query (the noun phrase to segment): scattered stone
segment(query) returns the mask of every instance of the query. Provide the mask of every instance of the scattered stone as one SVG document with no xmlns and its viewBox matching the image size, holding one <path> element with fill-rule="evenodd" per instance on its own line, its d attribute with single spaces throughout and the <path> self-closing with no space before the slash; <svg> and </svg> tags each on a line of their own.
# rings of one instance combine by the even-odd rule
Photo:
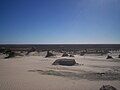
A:
<svg viewBox="0 0 120 90">
<path fill-rule="evenodd" d="M 73 59 L 67 59 L 63 58 L 65 59 L 59 59 L 55 60 L 55 63 L 54 61 L 52 65 L 60 65 L 71 66 L 76 64 L 76 61 Z"/>
<path fill-rule="evenodd" d="M 113 57 L 109 55 L 108 55 L 106 59 L 113 59 Z"/>
<path fill-rule="evenodd" d="M 5 52 L 5 48 L 0 48 L 0 53 L 4 53 Z"/>
<path fill-rule="evenodd" d="M 104 85 L 99 89 L 102 90 L 118 90 L 114 87 L 109 85 Z"/>
</svg>

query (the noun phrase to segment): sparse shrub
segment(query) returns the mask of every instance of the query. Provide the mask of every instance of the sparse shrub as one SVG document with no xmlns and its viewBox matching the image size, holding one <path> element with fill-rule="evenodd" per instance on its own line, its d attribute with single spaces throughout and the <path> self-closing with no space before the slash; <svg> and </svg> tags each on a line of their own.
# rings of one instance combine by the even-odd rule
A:
<svg viewBox="0 0 120 90">
<path fill-rule="evenodd" d="M 7 57 L 5 57 L 5 59 L 13 57 L 15 57 L 15 53 L 14 52 L 10 50 L 7 50 L 3 53 L 7 55 Z"/>
<path fill-rule="evenodd" d="M 3 49 L 2 47 L 0 50 L 0 53 L 4 53 L 5 51 L 4 47 Z"/>
</svg>

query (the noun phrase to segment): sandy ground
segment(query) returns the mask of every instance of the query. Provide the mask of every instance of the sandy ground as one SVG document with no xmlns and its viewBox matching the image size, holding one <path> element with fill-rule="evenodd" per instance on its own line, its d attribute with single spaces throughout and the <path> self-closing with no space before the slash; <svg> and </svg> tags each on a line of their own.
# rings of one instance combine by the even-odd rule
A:
<svg viewBox="0 0 120 90">
<path fill-rule="evenodd" d="M 71 57 L 77 60 L 75 61 L 81 65 L 73 66 L 59 66 L 61 65 L 55 66 L 51 64 L 57 59 L 62 57 L 58 56 L 53 58 L 45 58 L 42 56 L 26 56 L 11 58 L 7 59 L 3 59 L 3 57 L 1 54 L 0 59 L 0 90 L 99 90 L 99 88 L 103 85 L 111 85 L 115 87 L 119 90 L 120 90 L 120 59 L 116 58 L 116 55 L 114 60 L 107 60 L 106 61 L 105 56 L 97 56 L 93 55 L 81 56 L 76 55 L 75 57 Z M 49 72 L 50 70 L 64 74 L 63 76 L 59 75 L 51 74 L 42 74 L 41 71 L 44 72 L 48 71 Z M 105 74 L 102 79 L 95 76 L 102 73 L 106 73 L 107 72 L 112 73 L 112 75 L 108 77 L 106 76 L 109 74 Z M 76 79 L 76 75 L 77 73 L 78 77 Z M 81 77 L 78 76 L 80 75 Z M 82 77 L 81 75 L 82 73 Z"/>
</svg>

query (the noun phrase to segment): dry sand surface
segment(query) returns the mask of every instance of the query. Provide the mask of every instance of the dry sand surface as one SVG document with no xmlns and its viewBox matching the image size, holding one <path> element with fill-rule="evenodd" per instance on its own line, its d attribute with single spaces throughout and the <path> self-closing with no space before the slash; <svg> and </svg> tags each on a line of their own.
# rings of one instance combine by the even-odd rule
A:
<svg viewBox="0 0 120 90">
<path fill-rule="evenodd" d="M 110 85 L 114 86 L 118 90 L 120 90 L 120 59 L 116 58 L 112 60 L 109 60 L 105 59 L 105 56 L 97 56 L 93 55 L 89 56 L 90 55 L 83 56 L 75 55 L 75 57 L 70 57 L 68 58 L 73 58 L 81 65 L 71 66 L 61 66 L 59 65 L 55 66 L 51 64 L 57 59 L 61 58 L 65 58 L 66 57 L 61 57 L 59 56 L 51 58 L 45 58 L 42 56 L 28 56 L 16 57 L 7 59 L 3 59 L 3 57 L 1 54 L 0 61 L 0 90 L 99 90 L 99 88 L 103 85 Z"/>
</svg>

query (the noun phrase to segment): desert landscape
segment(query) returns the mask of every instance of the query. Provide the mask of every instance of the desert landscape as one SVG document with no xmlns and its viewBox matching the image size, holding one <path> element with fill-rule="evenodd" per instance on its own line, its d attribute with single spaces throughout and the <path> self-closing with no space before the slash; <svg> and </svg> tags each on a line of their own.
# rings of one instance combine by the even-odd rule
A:
<svg viewBox="0 0 120 90">
<path fill-rule="evenodd" d="M 120 0 L 0 0 L 0 90 L 120 90 Z"/>
<path fill-rule="evenodd" d="M 76 51 L 76 45 L 69 45 L 69 48 L 65 49 L 66 45 L 65 46 L 63 45 L 56 49 L 54 46 L 55 45 L 51 46 L 48 45 L 47 47 L 43 46 L 41 47 L 45 47 L 41 49 L 37 49 L 35 45 L 34 48 L 29 46 L 29 45 L 25 47 L 19 45 L 19 47 L 17 46 L 2 45 L 0 51 L 1 49 L 0 60 L 0 90 L 120 90 L 120 56 L 119 58 L 120 50 L 120 45 L 112 45 L 112 49 L 109 45 L 106 45 L 110 48 L 106 48 L 106 46 L 97 46 L 97 48 L 94 48 L 94 45 L 90 47 L 89 45 L 85 45 L 88 46 L 83 48 L 83 47 L 79 45 L 79 47 Z M 104 85 L 105 85 L 109 87 L 113 87 L 113 89 L 105 89 Z M 104 50 L 100 53 L 97 53 L 98 50 Z M 27 47 L 30 49 L 22 50 Z M 103 53 L 103 51 L 106 52 L 107 50 L 107 53 Z M 84 52 L 84 54 L 80 54 Z M 55 46 L 58 47 L 60 46 Z"/>
</svg>

